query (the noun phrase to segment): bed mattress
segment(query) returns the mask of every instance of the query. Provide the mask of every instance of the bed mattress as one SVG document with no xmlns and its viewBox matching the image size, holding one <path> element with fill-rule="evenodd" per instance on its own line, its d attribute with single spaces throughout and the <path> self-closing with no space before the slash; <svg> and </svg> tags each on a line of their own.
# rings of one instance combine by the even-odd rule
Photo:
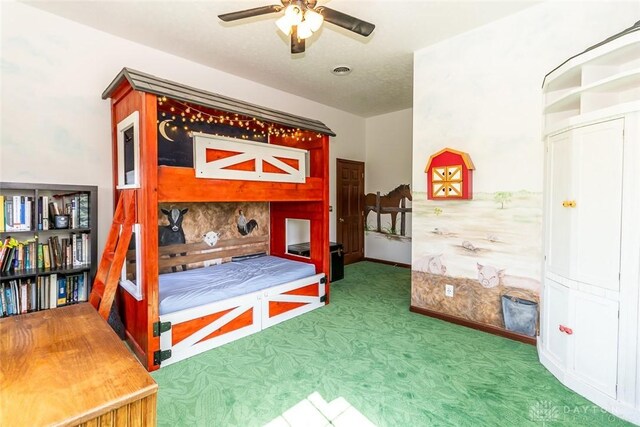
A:
<svg viewBox="0 0 640 427">
<path fill-rule="evenodd" d="M 316 274 L 315 265 L 271 256 L 261 257 L 226 263 L 219 265 L 180 272 L 159 275 L 159 314 L 163 315 L 250 293 L 289 282 Z"/>
</svg>

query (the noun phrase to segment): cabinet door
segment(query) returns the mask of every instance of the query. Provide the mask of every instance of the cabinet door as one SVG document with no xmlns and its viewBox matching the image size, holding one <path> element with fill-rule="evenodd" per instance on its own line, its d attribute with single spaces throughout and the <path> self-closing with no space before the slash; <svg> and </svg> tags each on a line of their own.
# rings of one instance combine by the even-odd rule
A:
<svg viewBox="0 0 640 427">
<path fill-rule="evenodd" d="M 571 219 L 572 209 L 563 206 L 563 203 L 569 200 L 571 189 L 572 159 L 571 142 L 571 132 L 569 131 L 548 138 L 547 154 L 548 180 L 547 218 L 546 255 L 547 271 L 566 277 L 570 277 L 571 265 L 571 249 L 572 223 Z"/>
<path fill-rule="evenodd" d="M 575 129 L 572 143 L 574 150 L 574 180 L 573 184 L 576 207 L 571 209 L 575 212 L 575 234 L 574 238 L 575 268 L 574 278 L 579 281 L 606 289 L 617 290 L 619 286 L 622 195 L 623 137 L 623 118 Z"/>
<path fill-rule="evenodd" d="M 566 366 L 566 359 L 569 340 L 567 334 L 559 329 L 568 325 L 569 301 L 569 289 L 549 279 L 545 279 L 543 300 L 542 333 L 544 346 L 548 355 L 553 359 L 555 363 L 562 367 Z"/>
<path fill-rule="evenodd" d="M 616 397 L 618 345 L 618 302 L 578 291 L 572 291 L 573 315 L 573 320 L 569 326 L 572 330 L 571 338 L 572 342 L 572 354 L 570 358 L 572 362 L 569 368 L 575 376 L 579 377 L 588 384 L 614 398 Z"/>
</svg>

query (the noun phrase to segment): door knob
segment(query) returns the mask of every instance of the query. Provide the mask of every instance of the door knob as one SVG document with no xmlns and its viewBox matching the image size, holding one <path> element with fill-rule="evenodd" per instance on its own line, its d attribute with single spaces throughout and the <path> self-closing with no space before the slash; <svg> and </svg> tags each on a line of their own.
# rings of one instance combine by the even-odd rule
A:
<svg viewBox="0 0 640 427">
<path fill-rule="evenodd" d="M 344 221 L 344 219 L 343 218 L 339 218 L 339 222 L 343 223 Z"/>
</svg>

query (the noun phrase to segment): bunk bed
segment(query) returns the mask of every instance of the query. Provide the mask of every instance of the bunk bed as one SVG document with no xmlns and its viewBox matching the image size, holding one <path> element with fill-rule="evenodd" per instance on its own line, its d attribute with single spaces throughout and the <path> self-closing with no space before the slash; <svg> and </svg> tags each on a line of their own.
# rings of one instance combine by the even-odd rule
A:
<svg viewBox="0 0 640 427">
<path fill-rule="evenodd" d="M 125 68 L 116 77 L 103 94 L 103 99 L 111 99 L 113 139 L 114 202 L 126 191 L 135 193 L 135 222 L 131 249 L 125 263 L 118 300 L 128 343 L 146 368 L 154 370 L 240 338 L 325 305 L 329 298 L 329 236 L 328 153 L 329 137 L 336 135 L 321 122 L 247 103 Z M 237 224 L 240 234 L 210 232 L 198 239 L 185 240 L 184 233 L 177 240 L 162 234 L 161 226 L 181 234 L 181 215 L 188 211 L 187 204 L 227 204 L 267 203 L 267 223 L 260 228 L 261 235 L 253 235 L 241 209 Z M 287 252 L 287 223 L 289 219 L 309 221 L 310 257 L 301 257 Z"/>
</svg>

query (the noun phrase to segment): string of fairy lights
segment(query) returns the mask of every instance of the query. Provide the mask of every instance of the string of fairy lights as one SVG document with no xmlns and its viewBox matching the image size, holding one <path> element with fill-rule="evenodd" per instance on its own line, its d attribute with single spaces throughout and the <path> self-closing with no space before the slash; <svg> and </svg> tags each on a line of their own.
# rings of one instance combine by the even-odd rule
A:
<svg viewBox="0 0 640 427">
<path fill-rule="evenodd" d="M 255 118 L 251 118 L 234 113 L 211 113 L 184 102 L 162 96 L 158 98 L 158 105 L 163 107 L 163 109 L 169 111 L 161 111 L 160 116 L 166 120 L 177 121 L 179 124 L 172 124 L 169 128 L 173 131 L 177 131 L 179 127 L 189 133 L 193 130 L 190 126 L 196 123 L 219 124 L 237 127 L 253 133 L 253 139 L 266 138 L 270 136 L 293 138 L 298 141 L 312 141 L 314 138 L 310 136 L 308 131 L 303 131 L 299 128 L 287 128 Z M 240 136 L 243 140 L 251 137 L 245 133 Z M 320 138 L 322 134 L 316 134 L 316 138 Z M 220 136 L 216 132 L 215 136 Z M 161 119 L 156 121 L 160 123 Z"/>
</svg>

